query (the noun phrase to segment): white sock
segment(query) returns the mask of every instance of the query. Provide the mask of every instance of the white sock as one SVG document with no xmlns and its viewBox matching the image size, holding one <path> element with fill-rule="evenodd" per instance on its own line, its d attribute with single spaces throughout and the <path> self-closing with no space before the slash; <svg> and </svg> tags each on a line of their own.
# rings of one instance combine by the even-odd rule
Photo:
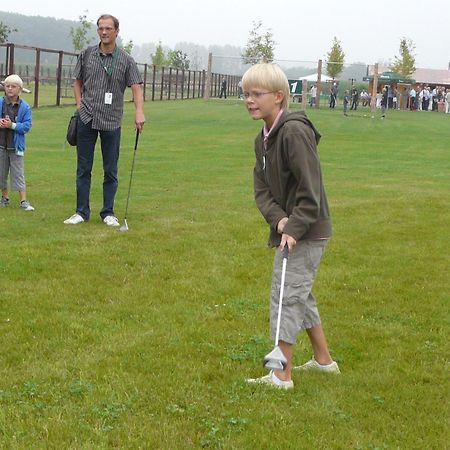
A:
<svg viewBox="0 0 450 450">
<path fill-rule="evenodd" d="M 275 383 L 275 384 L 279 385 L 283 385 L 289 383 L 289 381 L 280 380 L 275 374 L 276 373 L 272 372 L 272 378 Z"/>
<path fill-rule="evenodd" d="M 324 365 L 319 363 L 316 361 L 317 363 L 320 367 L 324 367 L 324 368 L 332 366 L 334 363 L 334 361 L 333 361 L 329 364 Z"/>
</svg>

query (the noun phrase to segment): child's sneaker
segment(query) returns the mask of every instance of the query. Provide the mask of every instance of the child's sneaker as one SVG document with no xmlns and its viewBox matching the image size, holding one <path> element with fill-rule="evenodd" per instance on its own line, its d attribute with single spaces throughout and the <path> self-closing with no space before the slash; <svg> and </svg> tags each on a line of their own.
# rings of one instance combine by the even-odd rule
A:
<svg viewBox="0 0 450 450">
<path fill-rule="evenodd" d="M 3 207 L 9 206 L 10 203 L 10 199 L 6 197 L 3 197 L 2 195 L 0 202 L 0 206 Z"/>
<path fill-rule="evenodd" d="M 307 362 L 303 365 L 294 367 L 293 370 L 313 370 L 330 373 L 340 374 L 340 371 L 338 365 L 335 361 L 327 365 L 322 365 L 317 362 L 313 356 L 312 359 Z"/>
<path fill-rule="evenodd" d="M 20 203 L 20 207 L 26 211 L 34 211 L 35 209 L 35 208 L 31 206 L 29 202 L 26 200 L 22 200 Z"/>
<path fill-rule="evenodd" d="M 277 377 L 271 369 L 268 375 L 263 376 L 258 378 L 251 378 L 246 380 L 247 383 L 252 384 L 264 384 L 269 385 L 276 388 L 286 390 L 293 389 L 294 385 L 292 380 L 286 381 L 281 380 Z"/>
</svg>

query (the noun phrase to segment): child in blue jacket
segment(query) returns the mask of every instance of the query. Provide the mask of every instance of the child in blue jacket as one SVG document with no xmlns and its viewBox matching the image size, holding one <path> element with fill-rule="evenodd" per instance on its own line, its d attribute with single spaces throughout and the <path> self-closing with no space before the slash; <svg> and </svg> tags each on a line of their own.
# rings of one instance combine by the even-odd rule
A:
<svg viewBox="0 0 450 450">
<path fill-rule="evenodd" d="M 11 191 L 19 191 L 20 201 L 20 207 L 27 211 L 33 211 L 34 209 L 27 200 L 24 170 L 25 134 L 32 128 L 32 118 L 31 107 L 23 100 L 19 98 L 21 92 L 23 87 L 23 80 L 17 75 L 13 74 L 8 76 L 3 83 L 5 91 L 5 96 L 0 98 L 0 109 L 1 113 L 0 122 L 0 187 L 2 191 L 1 206 L 8 206 L 10 202 L 8 191 L 8 176 L 10 173 L 11 179 Z"/>
</svg>

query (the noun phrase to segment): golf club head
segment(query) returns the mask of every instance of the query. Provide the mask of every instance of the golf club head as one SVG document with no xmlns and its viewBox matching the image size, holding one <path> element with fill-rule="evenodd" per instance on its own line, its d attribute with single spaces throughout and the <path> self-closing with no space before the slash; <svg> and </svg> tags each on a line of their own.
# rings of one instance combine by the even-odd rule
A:
<svg viewBox="0 0 450 450">
<path fill-rule="evenodd" d="M 263 366 L 268 369 L 286 370 L 285 369 L 287 365 L 287 360 L 280 348 L 277 345 L 270 353 L 266 355 L 263 362 Z"/>
<path fill-rule="evenodd" d="M 127 221 L 128 220 L 124 219 L 124 222 L 122 226 L 120 226 L 119 231 L 124 232 L 128 231 L 129 230 Z"/>
</svg>

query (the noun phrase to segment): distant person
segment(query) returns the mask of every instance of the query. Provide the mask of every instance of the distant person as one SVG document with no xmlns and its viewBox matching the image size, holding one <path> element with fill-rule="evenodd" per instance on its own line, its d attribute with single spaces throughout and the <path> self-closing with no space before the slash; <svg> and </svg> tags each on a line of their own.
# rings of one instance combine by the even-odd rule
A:
<svg viewBox="0 0 450 450">
<path fill-rule="evenodd" d="M 91 175 L 94 157 L 94 150 L 98 135 L 100 137 L 103 161 L 103 207 L 100 212 L 101 219 L 108 226 L 120 226 L 119 222 L 114 212 L 114 202 L 118 184 L 118 166 L 124 97 L 124 92 L 127 86 L 131 87 L 135 108 L 135 128 L 141 133 L 145 122 L 143 108 L 142 81 L 137 65 L 130 55 L 116 45 L 116 41 L 119 31 L 119 20 L 113 16 L 105 14 L 99 17 L 97 24 L 97 32 L 101 42 L 83 51 L 79 57 L 74 72 L 75 81 L 74 90 L 77 108 L 79 112 L 77 136 L 77 162 L 76 185 L 77 195 L 76 212 L 63 223 L 73 225 L 88 221 L 91 213 L 89 200 L 91 183 Z"/>
<path fill-rule="evenodd" d="M 310 92 L 310 105 L 311 107 L 315 107 L 316 103 L 317 91 L 317 87 L 315 84 L 311 87 Z"/>
<path fill-rule="evenodd" d="M 449 114 L 450 112 L 450 89 L 448 89 L 446 90 L 445 99 L 445 113 Z"/>
<path fill-rule="evenodd" d="M 380 101 L 382 115 L 381 116 L 382 120 L 383 119 L 385 118 L 386 110 L 387 110 L 389 106 L 388 99 L 389 86 L 386 85 L 383 89 L 381 93 L 381 103 Z"/>
<path fill-rule="evenodd" d="M 280 67 L 274 64 L 263 63 L 252 66 L 243 76 L 243 87 L 246 107 L 253 120 L 261 119 L 265 122 L 255 141 L 254 193 L 257 207 L 270 226 L 269 245 L 275 249 L 270 306 L 270 335 L 275 338 L 281 276 L 282 252 L 287 245 L 290 252 L 287 264 L 285 297 L 282 308 L 279 346 L 287 360 L 286 370 L 274 370 L 259 378 L 247 379 L 248 383 L 264 384 L 281 389 L 293 389 L 292 370 L 315 370 L 328 373 L 339 373 L 338 364 L 331 358 L 312 289 L 319 263 L 332 232 L 330 215 L 323 183 L 317 147 L 320 135 L 303 111 L 293 112 L 288 111 L 290 92 L 288 80 Z M 313 348 L 313 358 L 297 368 L 292 367 L 293 348 L 299 334 L 305 329 Z"/>
<path fill-rule="evenodd" d="M 242 100 L 243 99 L 242 82 L 240 79 L 237 86 L 238 88 L 238 96 L 237 94 L 238 99 Z"/>
<path fill-rule="evenodd" d="M 359 100 L 359 95 L 358 91 L 356 87 L 354 87 L 352 88 L 351 97 L 351 105 L 350 109 L 356 111 Z"/>
<path fill-rule="evenodd" d="M 227 96 L 227 82 L 225 78 L 224 77 L 221 83 L 221 89 L 220 91 L 219 98 L 222 98 L 223 95 L 226 100 Z"/>
<path fill-rule="evenodd" d="M 344 94 L 343 103 L 344 116 L 348 116 L 347 111 L 348 111 L 349 97 L 349 92 L 347 89 Z"/>
<path fill-rule="evenodd" d="M 330 90 L 330 100 L 329 107 L 333 109 L 335 108 L 338 92 L 338 87 L 336 82 L 334 82 L 331 87 Z"/>
<path fill-rule="evenodd" d="M 416 108 L 416 90 L 412 86 L 410 90 L 409 93 L 409 109 L 411 110 L 415 110 Z"/>
<path fill-rule="evenodd" d="M 2 191 L 1 206 L 5 207 L 10 205 L 10 199 L 8 189 L 8 175 L 10 175 L 11 190 L 19 192 L 20 206 L 24 211 L 34 211 L 34 207 L 32 207 L 27 199 L 25 178 L 24 171 L 25 135 L 29 132 L 32 126 L 32 113 L 31 108 L 26 101 L 19 97 L 23 87 L 23 81 L 17 74 L 11 74 L 4 81 L 5 96 L 0 98 L 0 109 L 1 113 L 0 124 L 0 184 Z"/>
</svg>

